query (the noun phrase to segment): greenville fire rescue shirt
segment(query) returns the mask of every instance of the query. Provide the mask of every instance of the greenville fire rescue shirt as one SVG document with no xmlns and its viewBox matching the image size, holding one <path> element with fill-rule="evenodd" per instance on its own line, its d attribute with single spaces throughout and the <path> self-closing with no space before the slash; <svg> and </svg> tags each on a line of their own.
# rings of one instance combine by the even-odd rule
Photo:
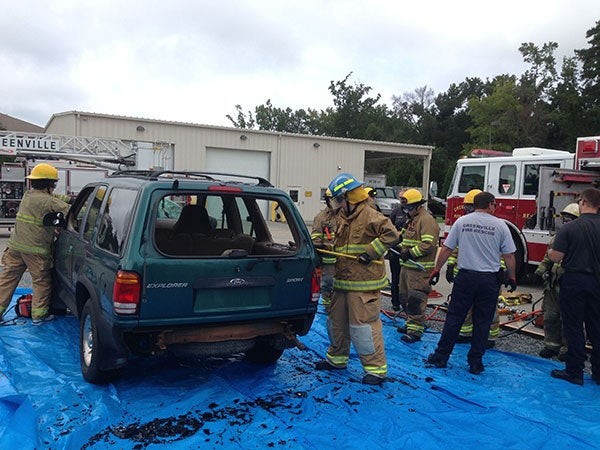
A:
<svg viewBox="0 0 600 450">
<path fill-rule="evenodd" d="M 459 245 L 460 249 L 458 256 L 458 268 L 480 272 L 498 272 L 500 268 L 500 255 L 514 253 L 516 248 L 507 225 L 499 218 L 487 213 L 476 211 L 459 218 L 452 227 L 443 245 L 453 250 Z"/>
</svg>

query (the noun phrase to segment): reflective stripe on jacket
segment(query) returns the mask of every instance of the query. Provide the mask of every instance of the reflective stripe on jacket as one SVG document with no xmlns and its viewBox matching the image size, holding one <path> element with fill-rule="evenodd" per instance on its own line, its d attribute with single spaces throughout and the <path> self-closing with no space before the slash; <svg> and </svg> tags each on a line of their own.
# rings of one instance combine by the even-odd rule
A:
<svg viewBox="0 0 600 450">
<path fill-rule="evenodd" d="M 338 217 L 334 251 L 355 256 L 366 253 L 374 260 L 384 261 L 383 256 L 391 246 L 395 245 L 399 239 L 399 233 L 388 218 L 369 206 L 367 202 L 363 201 L 357 205 L 355 209 L 350 215 L 346 215 L 346 211 L 342 209 Z M 337 257 L 336 270 L 334 280 L 334 289 L 365 292 L 378 290 L 386 287 L 388 283 L 385 264 L 374 264 L 362 265 L 356 259 Z"/>
<path fill-rule="evenodd" d="M 426 270 L 430 270 L 434 268 L 437 251 L 437 247 L 439 236 L 439 226 L 435 218 L 429 213 L 425 207 L 422 207 L 413 218 L 408 221 L 403 231 L 402 250 L 409 250 L 413 260 L 423 266 Z M 414 265 L 407 261 L 401 261 L 401 266 L 411 269 L 419 269 Z"/>
<path fill-rule="evenodd" d="M 69 209 L 69 205 L 56 197 L 43 190 L 31 189 L 25 193 L 20 203 L 16 219 L 15 227 L 7 245 L 11 249 L 19 252 L 31 254 L 36 254 L 44 256 L 51 256 L 51 244 L 55 228 L 43 225 L 43 217 L 50 212 L 63 212 L 65 215 Z"/>
</svg>

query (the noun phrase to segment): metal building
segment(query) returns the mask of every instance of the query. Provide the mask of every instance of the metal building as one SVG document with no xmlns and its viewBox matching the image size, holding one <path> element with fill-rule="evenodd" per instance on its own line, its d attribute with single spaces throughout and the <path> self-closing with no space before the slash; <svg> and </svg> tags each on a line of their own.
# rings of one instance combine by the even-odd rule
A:
<svg viewBox="0 0 600 450">
<path fill-rule="evenodd" d="M 427 193 L 430 163 L 433 147 L 418 145 L 382 142 L 232 128 L 73 111 L 53 114 L 45 128 L 45 133 L 79 136 L 89 136 L 145 142 L 160 142 L 169 144 L 172 150 L 173 160 L 170 166 L 177 170 L 198 170 L 260 176 L 270 180 L 273 185 L 288 192 L 296 203 L 304 219 L 310 221 L 323 206 L 322 193 L 330 181 L 340 172 L 349 172 L 362 179 L 365 171 L 365 161 L 372 159 L 412 156 L 423 160 L 422 190 Z"/>
</svg>

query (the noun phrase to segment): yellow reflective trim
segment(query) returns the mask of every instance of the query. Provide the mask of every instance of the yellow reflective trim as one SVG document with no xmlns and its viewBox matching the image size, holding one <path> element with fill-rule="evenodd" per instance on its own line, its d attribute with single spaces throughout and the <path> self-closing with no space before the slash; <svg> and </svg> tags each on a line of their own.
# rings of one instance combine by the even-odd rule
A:
<svg viewBox="0 0 600 450">
<path fill-rule="evenodd" d="M 334 256 L 334 258 L 327 257 L 323 257 L 322 260 L 323 264 L 335 264 L 337 260 Z"/>
<path fill-rule="evenodd" d="M 22 222 L 24 223 L 42 226 L 43 225 L 43 221 L 33 216 L 25 215 L 26 214 L 17 213 L 16 217 L 16 221 Z"/>
<path fill-rule="evenodd" d="M 387 277 L 384 276 L 383 278 L 375 280 L 360 281 L 344 280 L 334 279 L 334 289 L 349 291 L 365 292 L 379 290 L 387 287 L 388 283 Z"/>
<path fill-rule="evenodd" d="M 432 242 L 434 238 L 434 236 L 432 235 L 425 234 L 421 235 L 421 241 L 424 242 Z"/>
<path fill-rule="evenodd" d="M 14 241 L 9 241 L 7 245 L 10 248 L 16 251 L 20 251 L 24 253 L 37 254 L 45 256 L 50 256 L 50 249 L 43 247 L 37 247 L 25 245 Z"/>
<path fill-rule="evenodd" d="M 377 238 L 371 242 L 371 244 L 378 255 L 381 256 L 387 251 L 387 249 L 381 242 L 379 238 Z"/>
<path fill-rule="evenodd" d="M 363 367 L 366 372 L 374 374 L 387 374 L 388 369 L 387 365 L 379 366 L 373 366 L 365 365 Z"/>
<path fill-rule="evenodd" d="M 422 267 L 426 269 L 430 269 L 434 268 L 435 264 L 435 262 L 434 261 L 430 262 L 424 261 L 419 261 L 419 263 Z M 410 263 L 407 261 L 405 262 L 401 262 L 401 265 L 409 269 L 415 269 L 420 270 L 420 269 L 417 265 Z"/>
<path fill-rule="evenodd" d="M 424 330 L 424 326 L 422 325 L 411 323 L 406 324 L 407 330 L 409 332 L 414 331 L 412 332 L 417 332 L 418 334 L 422 334 Z"/>
<path fill-rule="evenodd" d="M 339 184 L 335 186 L 334 185 L 333 192 L 335 192 L 339 189 L 353 182 L 355 182 L 355 179 L 353 178 L 348 178 L 347 180 L 342 183 Z"/>
<path fill-rule="evenodd" d="M 349 357 L 347 356 L 335 356 L 328 353 L 326 353 L 326 357 L 328 361 L 337 367 L 344 367 L 346 366 L 349 359 Z"/>
<path fill-rule="evenodd" d="M 349 244 L 342 246 L 336 247 L 335 246 L 334 251 L 341 253 L 351 254 L 355 254 L 357 255 L 362 253 L 366 251 L 366 245 L 362 244 Z"/>
</svg>

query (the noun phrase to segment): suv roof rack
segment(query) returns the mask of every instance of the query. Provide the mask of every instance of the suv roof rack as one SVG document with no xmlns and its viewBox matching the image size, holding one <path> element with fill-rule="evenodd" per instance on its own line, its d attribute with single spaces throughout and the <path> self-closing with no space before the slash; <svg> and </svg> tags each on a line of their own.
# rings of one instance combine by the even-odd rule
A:
<svg viewBox="0 0 600 450">
<path fill-rule="evenodd" d="M 110 175 L 110 177 L 130 177 L 155 180 L 166 175 L 179 175 L 189 179 L 190 176 L 202 178 L 206 180 L 213 181 L 235 183 L 241 183 L 240 181 L 230 180 L 224 180 L 213 177 L 216 176 L 223 176 L 240 178 L 253 180 L 257 180 L 257 186 L 266 187 L 273 187 L 273 185 L 267 180 L 261 177 L 236 174 L 232 173 L 210 172 L 183 171 L 163 170 L 125 170 L 123 171 L 117 171 Z"/>
</svg>

